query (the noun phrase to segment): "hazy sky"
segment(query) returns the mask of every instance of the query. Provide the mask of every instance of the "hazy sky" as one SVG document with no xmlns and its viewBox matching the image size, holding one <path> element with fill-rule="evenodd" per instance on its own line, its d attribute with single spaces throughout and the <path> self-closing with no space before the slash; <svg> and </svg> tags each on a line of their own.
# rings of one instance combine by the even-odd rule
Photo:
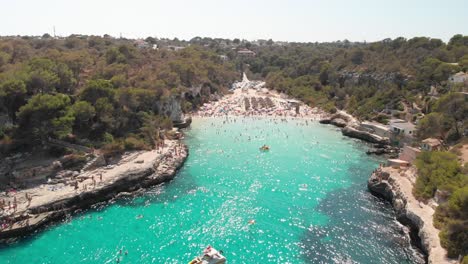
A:
<svg viewBox="0 0 468 264">
<path fill-rule="evenodd" d="M 285 1 L 273 0 L 190 0 L 73 0 L 0 0 L 0 35 L 41 35 L 46 32 L 52 34 L 54 24 L 57 35 L 66 36 L 73 33 L 101 35 L 105 34 L 135 38 L 150 36 L 189 39 L 196 36 L 252 39 L 269 39 L 289 41 L 330 41 L 347 39 L 353 41 L 372 41 L 386 38 L 424 36 L 442 39 L 446 41 L 456 33 L 468 34 L 468 0 L 289 0 Z"/>
</svg>

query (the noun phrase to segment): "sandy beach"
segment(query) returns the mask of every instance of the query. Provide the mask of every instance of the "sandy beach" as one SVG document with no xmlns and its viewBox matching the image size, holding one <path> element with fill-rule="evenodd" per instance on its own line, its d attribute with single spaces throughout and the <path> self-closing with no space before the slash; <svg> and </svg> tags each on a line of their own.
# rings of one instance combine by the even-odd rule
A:
<svg viewBox="0 0 468 264">
<path fill-rule="evenodd" d="M 249 87 L 244 89 L 234 89 L 231 94 L 225 95 L 221 100 L 204 104 L 194 116 L 203 117 L 230 116 L 243 116 L 274 117 L 283 118 L 287 117 L 302 118 L 307 118 L 313 120 L 320 120 L 330 115 L 317 107 L 312 108 L 305 104 L 297 100 L 289 98 L 287 95 L 263 88 L 255 89 Z"/>
</svg>

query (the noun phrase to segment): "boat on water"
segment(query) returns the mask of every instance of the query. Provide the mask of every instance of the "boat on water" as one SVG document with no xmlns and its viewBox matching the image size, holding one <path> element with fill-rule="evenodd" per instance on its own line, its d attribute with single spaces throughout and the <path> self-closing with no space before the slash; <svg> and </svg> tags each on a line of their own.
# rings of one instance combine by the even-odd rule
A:
<svg viewBox="0 0 468 264">
<path fill-rule="evenodd" d="M 187 264 L 222 264 L 226 263 L 226 259 L 222 254 L 222 250 L 221 252 L 210 246 L 207 246 L 203 251 L 203 255 L 195 258 Z"/>
</svg>

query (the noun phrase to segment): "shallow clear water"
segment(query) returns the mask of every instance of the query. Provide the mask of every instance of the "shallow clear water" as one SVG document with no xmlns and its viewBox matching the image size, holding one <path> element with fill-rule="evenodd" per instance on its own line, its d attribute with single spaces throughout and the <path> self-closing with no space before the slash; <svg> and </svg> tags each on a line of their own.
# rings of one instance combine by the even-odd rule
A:
<svg viewBox="0 0 468 264">
<path fill-rule="evenodd" d="M 343 137 L 335 128 L 312 122 L 294 121 L 282 122 L 269 119 L 256 120 L 248 119 L 226 122 L 221 118 L 195 119 L 191 129 L 187 132 L 186 141 L 190 149 L 190 155 L 185 165 L 172 182 L 150 189 L 140 197 L 120 200 L 112 204 L 95 208 L 18 243 L 0 248 L 0 263 L 118 263 L 179 263 L 186 263 L 201 252 L 204 247 L 209 244 L 224 251 L 229 263 L 411 263 L 412 254 L 401 232 L 402 228 L 395 221 L 390 207 L 367 193 L 366 181 L 370 173 L 382 161 L 365 155 L 362 143 Z M 272 149 L 268 152 L 259 152 L 259 146 L 267 143 Z M 248 225 L 249 220 L 255 220 L 256 224 Z"/>
</svg>

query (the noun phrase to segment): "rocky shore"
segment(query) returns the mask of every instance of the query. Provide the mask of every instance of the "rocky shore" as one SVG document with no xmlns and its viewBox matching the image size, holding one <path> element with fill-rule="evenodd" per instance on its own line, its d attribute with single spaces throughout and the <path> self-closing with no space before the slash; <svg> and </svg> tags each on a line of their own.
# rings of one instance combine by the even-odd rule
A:
<svg viewBox="0 0 468 264">
<path fill-rule="evenodd" d="M 133 192 L 143 188 L 162 183 L 173 179 L 177 171 L 184 163 L 188 154 L 188 148 L 175 140 L 168 140 L 166 145 L 163 149 L 134 153 L 131 157 L 112 167 L 101 168 L 85 173 L 92 176 L 94 187 L 82 186 L 78 189 L 65 187 L 58 190 L 52 189 L 45 184 L 38 187 L 19 191 L 15 193 L 15 197 L 21 197 L 28 194 L 34 199 L 28 204 L 18 202 L 18 207 L 8 218 L 8 225 L 0 229 L 0 241 L 7 242 L 31 233 L 52 222 L 61 220 L 79 210 L 88 208 L 94 204 L 111 200 L 124 192 Z M 96 179 L 99 175 L 100 179 L 98 184 Z"/>
<path fill-rule="evenodd" d="M 427 256 L 427 263 L 459 263 L 446 257 L 447 253 L 445 249 L 440 245 L 439 232 L 433 225 L 433 215 L 437 204 L 432 203 L 428 205 L 418 201 L 412 194 L 412 189 L 416 179 L 416 172 L 414 168 L 406 169 L 397 169 L 389 167 L 385 167 L 374 172 L 368 180 L 368 188 L 371 193 L 390 202 L 395 210 L 398 221 L 410 228 L 412 239 L 416 244 Z M 320 121 L 320 123 L 327 124 L 331 124 L 341 128 L 342 134 L 349 137 L 359 139 L 374 144 L 366 153 L 379 155 L 384 154 L 393 155 L 397 156 L 400 148 L 391 146 L 389 138 L 379 136 L 360 129 L 360 122 L 345 112 L 339 111 L 338 113 Z"/>
<path fill-rule="evenodd" d="M 440 264 L 445 263 L 458 263 L 457 261 L 448 259 L 446 250 L 441 246 L 439 236 L 439 230 L 434 227 L 433 220 L 434 209 L 436 205 L 432 203 L 426 204 L 420 202 L 413 196 L 412 191 L 413 185 L 415 181 L 416 175 L 414 168 L 406 169 L 397 169 L 389 167 L 385 167 L 375 171 L 368 180 L 368 188 L 371 193 L 390 202 L 395 210 L 398 221 L 407 226 L 410 227 L 413 240 L 417 241 L 418 246 L 428 257 L 428 263 Z"/>
<path fill-rule="evenodd" d="M 387 154 L 398 156 L 399 148 L 390 146 L 390 142 L 391 143 L 389 138 L 380 136 L 361 129 L 360 130 L 361 123 L 355 118 L 351 115 L 343 111 L 338 111 L 336 114 L 328 116 L 324 119 L 321 119 L 319 122 L 323 124 L 330 124 L 341 128 L 342 134 L 349 137 L 359 139 L 374 145 L 365 153 L 370 154 L 374 154 L 378 155 Z"/>
<path fill-rule="evenodd" d="M 370 143 L 373 143 L 381 145 L 389 145 L 391 141 L 387 138 L 381 137 L 377 135 L 373 134 L 370 133 L 366 131 L 362 131 L 355 128 L 354 127 L 346 126 L 341 130 L 343 135 L 354 138 L 360 139 L 366 141 Z"/>
</svg>

